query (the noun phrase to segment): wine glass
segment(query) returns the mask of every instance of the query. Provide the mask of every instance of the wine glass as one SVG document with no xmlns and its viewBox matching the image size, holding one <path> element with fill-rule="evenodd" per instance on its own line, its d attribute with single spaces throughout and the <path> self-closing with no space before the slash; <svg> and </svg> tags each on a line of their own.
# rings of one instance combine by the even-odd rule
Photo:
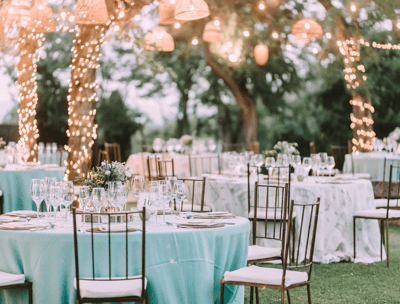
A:
<svg viewBox="0 0 400 304">
<path fill-rule="evenodd" d="M 311 164 L 313 169 L 314 175 L 314 176 L 318 176 L 319 166 L 321 162 L 321 156 L 320 158 L 319 154 L 311 154 Z"/>
<path fill-rule="evenodd" d="M 71 181 L 66 181 L 68 182 L 63 182 L 61 186 L 62 188 L 63 193 L 62 194 L 62 199 L 61 204 L 65 207 L 65 211 L 66 215 L 64 219 L 66 222 L 68 218 L 69 205 L 70 206 L 74 200 L 75 196 L 74 193 L 74 189 L 73 182 Z"/>
<path fill-rule="evenodd" d="M 163 224 L 166 225 L 165 218 L 165 208 L 166 204 L 171 200 L 172 193 L 171 195 L 171 183 L 168 181 L 160 181 L 160 193 L 161 201 L 163 209 Z"/>
<path fill-rule="evenodd" d="M 304 157 L 303 160 L 303 166 L 304 166 L 306 170 L 305 175 L 308 176 L 308 174 L 311 168 L 312 168 L 312 164 L 311 159 L 310 157 Z"/>
<path fill-rule="evenodd" d="M 83 209 L 84 216 L 83 227 L 85 227 L 86 220 L 85 219 L 86 208 L 87 208 L 90 198 L 90 187 L 86 186 L 82 186 L 79 190 L 79 198 L 81 205 Z"/>
<path fill-rule="evenodd" d="M 288 156 L 287 154 L 279 153 L 277 156 L 277 162 L 278 166 L 285 167 L 287 167 L 289 164 Z"/>
<path fill-rule="evenodd" d="M 144 176 L 135 176 L 133 181 L 132 190 L 133 195 L 137 197 L 141 194 L 140 193 L 144 192 L 145 188 L 145 180 Z"/>
<path fill-rule="evenodd" d="M 116 190 L 115 192 L 116 187 L 116 183 L 113 181 L 108 181 L 110 182 L 106 182 L 106 192 L 107 198 L 109 205 L 113 205 L 115 200 Z"/>
<path fill-rule="evenodd" d="M 185 183 L 175 183 L 173 188 L 172 191 L 172 196 L 175 200 L 177 205 L 178 214 L 178 218 L 181 219 L 181 215 L 182 203 L 187 194 L 187 189 Z"/>
<path fill-rule="evenodd" d="M 333 156 L 328 156 L 326 159 L 326 165 L 328 168 L 329 172 L 329 176 L 331 176 L 331 171 L 334 167 L 335 165 L 335 161 Z"/>
<path fill-rule="evenodd" d="M 326 160 L 328 156 L 329 155 L 325 152 L 320 152 L 319 154 L 321 161 L 319 166 L 321 170 L 325 169 L 326 167 Z"/>
<path fill-rule="evenodd" d="M 122 184 L 117 184 L 116 188 L 115 189 L 115 205 L 120 209 L 119 212 L 122 212 L 123 208 L 124 204 L 125 205 L 130 191 L 128 186 L 121 183 Z"/>
<path fill-rule="evenodd" d="M 49 220 L 51 211 L 50 196 L 50 187 L 51 185 L 55 185 L 57 182 L 56 177 L 46 177 L 43 179 L 44 191 L 44 200 L 46 205 L 47 217 Z"/>
<path fill-rule="evenodd" d="M 50 188 L 49 201 L 50 203 L 53 207 L 54 216 L 54 220 L 57 221 L 57 209 L 61 204 L 62 194 L 61 183 L 56 183 L 54 184 L 50 184 Z"/>
<path fill-rule="evenodd" d="M 158 181 L 157 184 L 153 183 L 153 185 L 150 181 L 149 188 L 149 193 L 148 204 L 149 206 L 153 206 L 153 210 L 155 210 L 156 224 L 157 226 L 158 224 L 158 208 L 160 205 L 159 188 Z"/>
<path fill-rule="evenodd" d="M 92 191 L 92 195 L 91 200 L 95 209 L 95 213 L 99 213 L 106 199 L 106 193 L 104 188 L 100 188 L 100 187 L 98 188 L 93 188 Z"/>
<path fill-rule="evenodd" d="M 41 220 L 40 219 L 39 215 L 39 211 L 41 203 L 45 197 L 44 194 L 43 180 L 41 179 L 32 179 L 31 184 L 30 191 L 32 200 L 34 201 L 37 207 L 37 221 Z"/>
</svg>

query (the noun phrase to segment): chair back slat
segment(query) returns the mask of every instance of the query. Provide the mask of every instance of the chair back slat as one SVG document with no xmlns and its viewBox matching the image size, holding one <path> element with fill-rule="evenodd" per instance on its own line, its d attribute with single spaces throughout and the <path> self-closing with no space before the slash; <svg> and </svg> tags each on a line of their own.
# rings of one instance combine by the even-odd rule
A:
<svg viewBox="0 0 400 304">
<path fill-rule="evenodd" d="M 162 160 L 158 159 L 157 162 L 158 169 L 157 180 L 164 180 L 168 178 L 169 177 L 174 177 L 175 175 L 174 163 L 174 159 Z M 167 168 L 171 167 L 171 171 Z"/>
<path fill-rule="evenodd" d="M 400 200 L 400 166 L 395 166 L 391 164 L 390 166 L 389 173 L 390 173 L 389 178 L 389 183 L 387 201 L 387 207 L 386 205 L 387 211 L 386 217 L 388 220 L 389 216 L 389 209 L 400 209 L 399 198 Z"/>
<path fill-rule="evenodd" d="M 204 174 L 211 174 L 216 173 L 221 174 L 220 158 L 220 154 L 216 155 L 203 156 L 191 155 L 189 153 L 188 157 L 189 161 L 189 173 L 191 177 L 201 176 Z M 214 164 L 218 165 L 217 166 L 217 171 L 213 170 Z M 199 170 L 199 166 L 200 164 L 200 168 Z"/>
<path fill-rule="evenodd" d="M 399 171 L 396 169 L 394 169 L 392 173 L 389 173 L 391 165 L 395 168 L 396 168 L 400 166 L 400 160 L 398 159 L 393 159 L 386 158 L 384 159 L 383 174 L 382 180 L 381 199 L 386 198 L 392 195 L 392 194 L 389 190 L 388 192 L 388 187 L 387 182 L 390 182 L 390 178 L 386 178 L 386 174 L 388 171 L 389 175 L 393 177 L 393 173 L 395 177 L 396 175 L 396 171 Z M 392 183 L 398 183 L 400 182 L 397 178 L 397 180 L 392 180 Z M 396 189 L 393 186 L 392 184 L 392 189 Z"/>
<path fill-rule="evenodd" d="M 347 154 L 348 148 L 347 146 L 339 146 L 331 145 L 331 153 L 335 161 L 335 168 L 339 169 L 341 172 L 343 169 L 343 167 L 345 159 L 345 155 Z"/>
<path fill-rule="evenodd" d="M 151 154 L 153 155 L 148 155 L 146 161 L 147 169 L 148 181 L 151 181 L 156 180 L 159 175 L 158 168 L 158 163 L 159 159 L 156 154 Z"/>
<path fill-rule="evenodd" d="M 121 162 L 121 153 L 120 144 L 116 143 L 106 143 L 104 144 L 105 148 L 105 150 L 108 154 L 110 163 L 111 162 L 114 161 Z"/>
<path fill-rule="evenodd" d="M 200 212 L 203 212 L 204 210 L 205 191 L 206 187 L 206 177 L 202 177 L 204 178 L 178 178 L 178 181 L 181 181 L 186 184 L 188 193 L 187 197 L 189 197 L 189 193 L 191 199 L 190 203 L 191 207 L 191 212 L 198 212 L 198 211 L 194 209 L 196 198 L 200 197 Z M 201 183 L 201 195 L 197 196 L 196 189 L 199 189 L 195 186 L 200 187 L 199 183 L 200 185 Z M 183 202 L 181 205 L 181 212 L 183 209 Z M 187 186 L 190 185 L 190 187 Z"/>
<path fill-rule="evenodd" d="M 77 216 L 83 216 L 80 214 L 76 214 L 76 208 L 72 208 L 73 214 L 74 244 L 75 265 L 77 292 L 77 299 L 80 300 L 80 280 L 97 281 L 112 281 L 133 280 L 142 279 L 142 296 L 144 295 L 145 285 L 145 216 L 146 210 L 144 206 L 143 211 L 133 211 L 118 213 L 90 213 L 91 225 L 91 236 L 90 240 L 92 260 L 91 270 L 92 274 L 91 278 L 84 278 L 80 277 L 79 259 L 78 240 Z M 142 214 L 142 229 L 141 268 L 141 275 L 137 276 L 133 278 L 129 278 L 129 225 L 128 227 L 129 217 L 134 214 Z M 125 275 L 113 278 L 113 270 L 112 257 L 113 253 L 112 246 L 112 237 L 115 233 L 111 233 L 111 216 L 120 216 L 121 220 L 125 220 Z M 96 273 L 95 269 L 97 264 L 105 266 L 100 257 L 98 258 L 100 261 L 95 260 L 95 247 L 94 226 L 93 224 L 94 216 L 101 217 L 106 216 L 108 221 L 108 235 L 106 236 L 108 244 L 107 256 L 108 268 L 108 276 L 96 277 Z M 103 246 L 98 249 L 103 251 Z M 119 242 L 115 242 L 116 246 Z"/>
</svg>

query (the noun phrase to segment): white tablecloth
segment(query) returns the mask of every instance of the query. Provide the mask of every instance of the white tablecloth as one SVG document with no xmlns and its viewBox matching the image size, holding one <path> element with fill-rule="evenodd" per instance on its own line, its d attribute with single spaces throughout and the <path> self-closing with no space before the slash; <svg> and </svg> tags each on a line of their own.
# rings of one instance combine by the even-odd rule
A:
<svg viewBox="0 0 400 304">
<path fill-rule="evenodd" d="M 317 197 L 321 197 L 321 202 L 314 257 L 314 261 L 324 263 L 337 262 L 343 260 L 353 260 L 353 215 L 355 211 L 375 208 L 373 203 L 374 197 L 372 185 L 369 180 L 357 180 L 340 184 L 326 184 L 316 183 L 313 178 L 308 178 L 303 182 L 291 182 L 291 199 L 311 202 L 315 202 Z M 228 211 L 240 216 L 248 217 L 248 202 L 247 179 L 233 180 L 223 177 L 207 183 L 206 194 L 211 203 L 213 211 Z M 380 237 L 378 224 L 376 220 L 359 220 L 357 222 L 357 257 L 355 262 L 372 263 L 380 260 Z M 298 229 L 300 219 L 296 219 L 296 224 Z M 253 195 L 251 195 L 251 201 L 253 206 Z M 254 183 L 250 189 L 254 188 Z"/>
<path fill-rule="evenodd" d="M 376 180 L 383 180 L 383 176 L 384 158 L 400 160 L 400 156 L 392 153 L 384 152 L 371 152 L 369 153 L 361 153 L 358 155 L 352 155 L 352 156 L 348 154 L 345 156 L 345 160 L 343 168 L 343 173 L 352 173 L 354 165 L 354 173 L 368 173 L 371 175 L 371 179 Z M 387 166 L 385 176 L 388 181 L 389 175 L 389 166 Z"/>
</svg>

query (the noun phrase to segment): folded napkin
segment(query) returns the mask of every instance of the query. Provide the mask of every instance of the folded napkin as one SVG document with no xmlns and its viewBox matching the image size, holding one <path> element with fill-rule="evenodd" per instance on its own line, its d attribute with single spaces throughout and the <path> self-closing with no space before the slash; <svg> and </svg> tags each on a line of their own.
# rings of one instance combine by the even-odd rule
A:
<svg viewBox="0 0 400 304">
<path fill-rule="evenodd" d="M 200 219 L 227 219 L 234 218 L 237 216 L 230 213 L 224 212 L 219 213 L 217 212 L 209 212 L 211 213 L 207 213 L 197 214 L 193 215 L 193 218 Z"/>
<path fill-rule="evenodd" d="M 188 228 L 218 228 L 226 226 L 222 223 L 220 223 L 213 221 L 189 221 L 191 222 L 187 222 L 180 224 L 178 224 L 177 227 Z"/>
<path fill-rule="evenodd" d="M 0 226 L 0 230 L 26 230 L 42 228 L 45 229 L 46 227 L 37 223 L 23 222 L 13 222 L 11 223 L 5 223 L 1 225 Z"/>
<path fill-rule="evenodd" d="M 101 225 L 94 227 L 93 228 L 93 232 L 98 233 L 102 233 L 115 232 L 117 233 L 126 232 L 126 224 L 111 224 L 110 227 L 110 231 L 108 225 Z M 135 228 L 130 228 L 128 225 L 128 232 L 134 232 L 138 230 L 140 230 Z M 87 228 L 87 232 L 91 232 L 92 231 L 90 227 L 88 230 Z"/>
<path fill-rule="evenodd" d="M 36 218 L 37 213 L 36 211 L 28 210 L 16 210 L 18 211 L 13 211 L 5 214 L 3 215 L 10 216 L 27 217 L 34 217 Z M 43 217 L 46 215 L 42 213 L 43 214 L 39 214 L 39 217 Z"/>
<path fill-rule="evenodd" d="M 17 284 L 21 284 L 25 282 L 25 278 L 24 274 L 13 274 L 4 272 L 0 272 L 0 286 L 12 285 Z"/>
<path fill-rule="evenodd" d="M 0 215 L 0 222 L 4 223 L 9 222 L 19 221 L 19 218 L 17 217 L 12 217 L 8 216 Z"/>
</svg>

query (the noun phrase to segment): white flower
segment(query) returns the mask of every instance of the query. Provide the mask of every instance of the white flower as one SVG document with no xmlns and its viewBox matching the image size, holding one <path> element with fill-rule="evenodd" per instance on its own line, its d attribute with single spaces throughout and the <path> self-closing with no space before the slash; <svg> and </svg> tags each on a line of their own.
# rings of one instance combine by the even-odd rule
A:
<svg viewBox="0 0 400 304">
<path fill-rule="evenodd" d="M 104 174 L 106 175 L 110 175 L 111 173 L 110 169 L 109 171 L 108 169 L 107 172 L 106 170 Z"/>
<path fill-rule="evenodd" d="M 126 177 L 130 178 L 132 175 L 133 174 L 129 171 L 131 170 L 127 170 L 125 173 Z"/>
</svg>

